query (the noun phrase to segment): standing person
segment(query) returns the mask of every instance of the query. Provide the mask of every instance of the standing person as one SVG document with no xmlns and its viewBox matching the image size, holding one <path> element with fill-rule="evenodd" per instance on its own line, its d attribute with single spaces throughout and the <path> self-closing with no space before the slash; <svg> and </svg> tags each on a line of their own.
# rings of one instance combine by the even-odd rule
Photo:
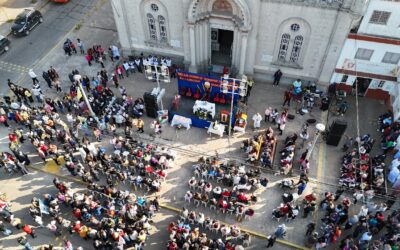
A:
<svg viewBox="0 0 400 250">
<path fill-rule="evenodd" d="M 308 236 L 312 234 L 315 229 L 316 225 L 316 223 L 312 222 L 310 222 L 307 226 L 306 236 Z"/>
<path fill-rule="evenodd" d="M 154 128 L 155 130 L 155 134 L 157 135 L 161 135 L 162 131 L 162 127 L 160 123 L 161 122 L 156 121 L 155 124 Z"/>
<path fill-rule="evenodd" d="M 284 93 L 284 101 L 282 106 L 285 106 L 287 103 L 288 107 L 290 107 L 290 103 L 292 96 L 291 92 L 288 90 L 287 89 Z"/>
<path fill-rule="evenodd" d="M 35 83 L 37 84 L 34 84 L 34 85 L 31 92 L 32 92 L 35 97 L 39 103 L 42 103 L 43 102 L 43 98 L 42 95 L 43 95 L 39 84 Z"/>
<path fill-rule="evenodd" d="M 115 71 L 116 74 L 118 75 L 119 79 L 124 79 L 123 70 L 123 69 L 121 65 L 117 65 Z"/>
<path fill-rule="evenodd" d="M 53 83 L 55 87 L 57 92 L 62 92 L 61 85 L 60 87 L 61 84 L 59 79 L 57 77 L 53 82 Z"/>
<path fill-rule="evenodd" d="M 80 52 L 82 55 L 85 54 L 84 45 L 82 41 L 81 42 L 80 38 L 77 38 L 77 45 L 80 51 Z"/>
<path fill-rule="evenodd" d="M 305 144 L 305 142 L 309 139 L 309 135 L 306 129 L 304 130 L 300 133 L 300 138 L 302 139 L 301 144 L 301 148 L 303 148 Z"/>
<path fill-rule="evenodd" d="M 130 69 L 129 63 L 126 61 L 124 61 L 123 64 L 123 68 L 126 74 L 126 77 L 129 77 L 129 73 Z"/>
<path fill-rule="evenodd" d="M 254 84 L 254 81 L 251 79 L 248 80 L 247 93 L 247 97 L 249 97 L 251 93 L 252 88 Z"/>
<path fill-rule="evenodd" d="M 85 59 L 87 60 L 89 66 L 92 66 L 91 60 L 92 62 L 92 57 L 89 53 L 85 55 Z"/>
<path fill-rule="evenodd" d="M 105 67 L 102 56 L 99 56 L 98 61 L 101 65 L 102 68 L 106 68 Z"/>
<path fill-rule="evenodd" d="M 119 86 L 119 81 L 117 76 L 113 73 L 112 74 L 112 79 L 115 86 L 117 89 Z"/>
<path fill-rule="evenodd" d="M 274 235 L 269 235 L 267 238 L 268 242 L 266 246 L 266 248 L 274 247 L 273 246 L 276 240 L 276 236 Z"/>
<path fill-rule="evenodd" d="M 280 69 L 278 69 L 274 74 L 274 79 L 273 86 L 278 86 L 281 78 L 282 77 L 282 73 Z"/>
<path fill-rule="evenodd" d="M 45 80 L 48 85 L 49 88 L 52 88 L 52 84 L 51 79 L 48 73 L 49 72 L 43 71 L 42 76 L 44 80 Z"/>
<path fill-rule="evenodd" d="M 33 82 L 33 84 L 38 83 L 39 83 L 39 79 L 38 81 L 37 76 L 34 72 L 33 69 L 30 69 L 28 73 L 31 78 Z"/>
<path fill-rule="evenodd" d="M 254 122 L 254 129 L 256 129 L 260 128 L 260 125 L 262 120 L 262 116 L 258 113 L 254 114 L 253 118 L 252 118 Z"/>
<path fill-rule="evenodd" d="M 24 96 L 31 102 L 29 103 L 33 103 L 34 101 L 33 96 L 32 98 L 32 93 L 29 89 L 25 88 L 24 87 L 23 92 Z"/>
<path fill-rule="evenodd" d="M 268 107 L 265 111 L 265 115 L 264 119 L 265 117 L 264 121 L 267 122 L 267 121 L 270 122 L 270 118 L 273 110 L 271 107 Z"/>
<path fill-rule="evenodd" d="M 287 124 L 282 120 L 281 120 L 279 125 L 278 123 L 278 129 L 280 133 L 279 135 L 282 135 L 285 128 L 285 124 Z"/>
<path fill-rule="evenodd" d="M 143 131 L 144 126 L 144 122 L 140 117 L 137 121 L 136 126 L 138 130 L 137 129 L 138 133 L 140 131 L 142 133 L 144 133 L 144 129 Z"/>
</svg>

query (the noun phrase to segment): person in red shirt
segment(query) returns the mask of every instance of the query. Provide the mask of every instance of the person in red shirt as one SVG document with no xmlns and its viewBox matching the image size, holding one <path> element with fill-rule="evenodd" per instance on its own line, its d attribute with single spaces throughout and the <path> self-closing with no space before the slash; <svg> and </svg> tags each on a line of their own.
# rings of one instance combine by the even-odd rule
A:
<svg viewBox="0 0 400 250">
<path fill-rule="evenodd" d="M 29 235 L 33 238 L 36 238 L 36 235 L 34 231 L 30 225 L 26 224 L 22 227 L 22 231 Z"/>
</svg>

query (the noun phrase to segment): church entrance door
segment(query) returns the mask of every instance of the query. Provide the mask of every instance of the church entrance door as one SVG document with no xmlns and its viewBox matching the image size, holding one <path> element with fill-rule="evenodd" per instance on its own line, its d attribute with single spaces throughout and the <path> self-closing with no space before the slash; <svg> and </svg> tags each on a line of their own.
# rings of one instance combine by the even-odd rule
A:
<svg viewBox="0 0 400 250">
<path fill-rule="evenodd" d="M 218 29 L 213 29 L 215 28 L 211 29 L 211 61 L 213 65 L 215 65 L 231 67 L 232 61 L 232 48 L 234 37 L 234 32 L 230 30 Z"/>
</svg>

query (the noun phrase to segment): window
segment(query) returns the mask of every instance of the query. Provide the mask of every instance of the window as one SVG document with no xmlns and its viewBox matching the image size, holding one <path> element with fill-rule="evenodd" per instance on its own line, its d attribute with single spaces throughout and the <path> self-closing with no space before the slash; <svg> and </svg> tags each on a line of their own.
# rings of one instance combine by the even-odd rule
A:
<svg viewBox="0 0 400 250">
<path fill-rule="evenodd" d="M 303 37 L 299 35 L 295 37 L 293 45 L 292 50 L 290 57 L 290 62 L 292 62 L 296 63 L 298 61 L 300 54 L 301 47 L 303 43 Z"/>
<path fill-rule="evenodd" d="M 383 63 L 394 64 L 398 64 L 398 63 L 400 60 L 400 53 L 398 53 L 386 52 L 382 60 Z"/>
<path fill-rule="evenodd" d="M 286 60 L 286 56 L 290 41 L 290 35 L 286 33 L 282 35 L 279 51 L 278 56 L 278 60 L 282 62 L 284 62 Z"/>
<path fill-rule="evenodd" d="M 155 3 L 151 4 L 151 6 L 150 6 L 153 11 L 156 12 L 157 12 L 159 8 L 158 8 L 157 4 L 153 4 Z"/>
<path fill-rule="evenodd" d="M 168 41 L 167 33 L 166 22 L 165 18 L 163 16 L 159 15 L 158 18 L 159 26 L 160 38 L 160 42 L 165 43 L 169 42 Z"/>
<path fill-rule="evenodd" d="M 291 30 L 295 32 L 299 30 L 300 28 L 299 24 L 293 23 L 295 24 L 293 24 L 290 26 Z"/>
<path fill-rule="evenodd" d="M 374 10 L 370 18 L 369 23 L 377 24 L 386 25 L 391 14 L 391 12 L 384 11 L 380 11 Z"/>
<path fill-rule="evenodd" d="M 149 29 L 150 40 L 152 40 L 156 41 L 157 39 L 157 35 L 155 22 L 154 18 L 152 14 L 147 14 L 148 23 Z"/>
<path fill-rule="evenodd" d="M 343 75 L 341 81 L 342 83 L 346 83 L 348 79 L 348 75 Z"/>
<path fill-rule="evenodd" d="M 386 81 L 380 81 L 378 85 L 378 88 L 382 88 L 384 86 L 385 82 Z"/>
<path fill-rule="evenodd" d="M 369 61 L 374 51 L 374 50 L 359 48 L 356 53 L 355 58 L 356 59 L 365 60 Z"/>
</svg>

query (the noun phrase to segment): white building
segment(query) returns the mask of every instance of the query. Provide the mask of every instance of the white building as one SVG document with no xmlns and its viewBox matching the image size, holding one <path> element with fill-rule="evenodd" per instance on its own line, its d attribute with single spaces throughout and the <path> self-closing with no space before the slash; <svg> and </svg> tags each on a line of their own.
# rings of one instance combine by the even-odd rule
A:
<svg viewBox="0 0 400 250">
<path fill-rule="evenodd" d="M 340 88 L 350 91 L 353 86 L 357 83 L 357 88 L 359 93 L 368 97 L 386 101 L 387 104 L 394 103 L 399 92 L 396 85 L 398 84 L 400 71 L 400 0 L 371 0 L 369 4 L 366 12 L 358 28 L 354 30 L 354 33 L 349 33 L 335 68 L 335 72 L 332 77 L 331 82 L 340 83 Z M 390 99 L 391 93 L 396 95 Z M 400 99 L 396 102 L 400 105 Z"/>
<path fill-rule="evenodd" d="M 281 80 L 291 81 L 296 78 L 325 83 L 329 82 L 347 35 L 355 22 L 361 17 L 368 0 L 111 0 L 121 45 L 125 55 L 137 55 L 141 53 L 172 57 L 175 62 L 182 62 L 187 70 L 198 72 L 205 72 L 210 64 L 214 65 L 214 69 L 223 66 L 231 67 L 233 72 L 271 80 L 274 72 L 280 68 L 285 76 Z"/>
</svg>

